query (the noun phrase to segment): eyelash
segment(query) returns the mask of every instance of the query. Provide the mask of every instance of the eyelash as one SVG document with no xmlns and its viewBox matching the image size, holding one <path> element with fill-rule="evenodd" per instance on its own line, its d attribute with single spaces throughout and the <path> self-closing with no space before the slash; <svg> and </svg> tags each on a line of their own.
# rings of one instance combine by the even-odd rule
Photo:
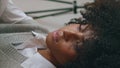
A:
<svg viewBox="0 0 120 68">
<path fill-rule="evenodd" d="M 76 43 L 74 46 L 74 48 L 76 52 L 80 51 L 80 47 L 79 43 Z"/>
<path fill-rule="evenodd" d="M 81 31 L 81 24 L 79 24 L 78 30 Z"/>
</svg>

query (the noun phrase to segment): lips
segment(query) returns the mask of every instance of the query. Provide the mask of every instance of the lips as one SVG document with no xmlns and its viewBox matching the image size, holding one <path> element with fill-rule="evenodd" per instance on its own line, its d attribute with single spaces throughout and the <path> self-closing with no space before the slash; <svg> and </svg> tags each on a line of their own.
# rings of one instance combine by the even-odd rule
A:
<svg viewBox="0 0 120 68">
<path fill-rule="evenodd" d="M 53 34 L 53 39 L 56 43 L 58 40 L 58 31 L 54 31 Z"/>
<path fill-rule="evenodd" d="M 53 40 L 57 43 L 63 35 L 63 32 L 61 31 L 57 31 L 59 30 L 53 32 Z"/>
</svg>

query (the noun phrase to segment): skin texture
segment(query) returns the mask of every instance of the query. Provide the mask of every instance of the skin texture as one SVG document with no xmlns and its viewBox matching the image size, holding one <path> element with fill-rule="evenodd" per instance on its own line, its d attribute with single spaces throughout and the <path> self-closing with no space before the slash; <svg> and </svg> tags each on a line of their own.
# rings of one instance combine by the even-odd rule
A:
<svg viewBox="0 0 120 68">
<path fill-rule="evenodd" d="M 77 46 L 76 45 L 76 43 L 81 43 L 85 40 L 91 38 L 93 33 L 94 33 L 94 32 L 91 27 L 90 25 L 86 24 L 87 25 L 74 24 L 70 24 L 66 26 L 64 26 L 64 27 L 53 32 L 49 33 L 46 40 L 47 46 L 49 49 L 49 50 L 54 58 L 55 58 L 58 63 L 61 64 L 68 63 L 66 62 L 73 61 L 77 56 L 77 52 L 75 48 L 76 47 L 79 47 Z M 78 46 L 80 47 L 78 48 L 82 48 L 82 44 Z"/>
<path fill-rule="evenodd" d="M 64 35 L 68 33 L 63 33 L 64 37 L 63 37 L 63 42 L 61 41 L 61 39 L 57 40 L 57 44 L 59 41 L 61 41 L 59 44 L 61 44 L 61 45 L 56 44 L 53 42 L 53 39 L 52 39 L 52 33 L 49 34 L 47 38 L 48 38 L 46 42 L 47 42 L 47 44 L 49 44 L 48 47 L 49 48 L 51 54 L 53 55 L 53 57 L 55 57 L 55 60 L 58 61 L 59 63 L 63 63 L 64 64 L 64 62 L 68 62 L 68 61 L 71 61 L 68 58 L 70 58 L 69 54 L 67 52 L 70 52 L 70 49 L 67 49 L 67 44 L 68 44 L 68 46 L 71 46 L 68 44 L 68 42 L 64 41 L 64 38 L 66 38 L 66 36 L 69 36 L 68 38 L 69 38 L 70 41 L 70 37 L 71 39 L 75 39 L 70 42 L 73 42 L 74 40 L 78 40 L 73 38 L 80 38 L 80 37 L 83 37 L 83 40 L 80 41 L 84 41 L 85 40 L 84 44 L 79 46 L 79 48 L 80 50 L 79 50 L 79 56 L 77 57 L 77 60 L 74 61 L 74 62 L 70 62 L 70 63 L 66 64 L 64 66 L 61 66 L 57 68 L 120 68 L 120 46 L 119 47 L 120 43 L 119 42 L 120 41 L 120 30 L 119 27 L 120 27 L 120 1 L 119 0 L 95 0 L 95 2 L 85 5 L 85 9 L 86 11 L 85 12 L 81 12 L 81 13 L 83 17 L 86 20 L 85 25 L 86 23 L 91 24 L 91 26 L 90 25 L 88 29 L 85 29 L 79 32 L 81 33 L 81 36 L 80 37 L 77 37 L 72 34 L 72 35 L 69 34 L 69 35 Z M 71 23 L 84 23 L 84 20 L 81 20 L 79 21 L 76 19 L 76 21 L 75 22 L 74 21 L 70 22 L 70 25 Z M 68 29 L 71 29 L 69 31 L 71 31 L 71 32 L 76 32 L 76 30 L 74 30 L 73 26 L 69 28 L 63 28 L 64 31 L 65 29 L 68 30 Z M 73 57 L 76 52 L 73 53 L 71 54 L 70 55 L 73 55 Z M 63 45 L 63 42 L 66 43 L 65 45 Z M 64 48 L 64 50 L 66 50 L 66 51 L 63 51 L 63 48 Z M 74 59 L 74 57 L 73 58 L 71 57 L 72 59 Z M 68 57 L 68 58 L 65 58 L 65 57 Z M 75 33 L 76 35 L 77 33 Z M 56 45 L 58 45 L 57 47 Z M 83 51 L 83 52 L 80 52 Z"/>
</svg>

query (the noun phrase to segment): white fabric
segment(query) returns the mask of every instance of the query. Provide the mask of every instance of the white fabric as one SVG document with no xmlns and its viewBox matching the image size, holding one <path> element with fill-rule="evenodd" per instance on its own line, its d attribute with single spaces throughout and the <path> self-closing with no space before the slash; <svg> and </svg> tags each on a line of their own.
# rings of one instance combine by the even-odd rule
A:
<svg viewBox="0 0 120 68">
<path fill-rule="evenodd" d="M 7 22 L 12 23 L 16 23 L 24 19 L 26 20 L 31 19 L 32 19 L 32 18 L 28 16 L 22 11 L 20 10 L 22 9 L 20 9 L 14 5 L 12 1 L 10 0 L 0 0 L 0 19 L 3 20 L 3 21 L 9 23 Z"/>
<path fill-rule="evenodd" d="M 56 67 L 42 56 L 38 53 L 35 53 L 35 54 L 20 65 L 23 66 L 23 68 L 56 68 Z"/>
<path fill-rule="evenodd" d="M 41 41 L 43 42 L 41 44 L 37 44 L 37 42 L 32 42 L 35 40 L 29 40 L 24 42 L 23 44 L 19 45 L 20 47 L 21 45 L 24 46 L 25 44 L 25 47 L 19 48 L 18 46 L 14 47 L 23 55 L 27 57 L 28 57 L 28 59 L 24 61 L 21 65 L 23 68 L 56 68 L 51 62 L 46 59 L 41 55 L 37 52 L 37 48 L 43 48 L 45 45 L 45 41 L 46 37 L 41 34 L 37 34 L 37 37 L 35 34 L 35 38 L 40 40 Z M 30 45 L 29 44 L 29 43 L 33 45 L 32 46 Z"/>
<path fill-rule="evenodd" d="M 24 12 L 19 9 L 19 8 L 15 6 L 11 0 L 0 0 L 0 20 L 1 20 L 7 23 L 12 23 L 13 24 L 21 21 L 24 20 L 32 19 L 32 18 L 24 14 Z M 24 46 L 23 49 L 18 49 L 19 52 L 25 56 L 29 58 L 20 65 L 23 66 L 23 68 L 55 68 L 55 66 L 50 62 L 38 53 L 37 50 L 38 47 L 37 46 L 38 46 L 36 42 L 36 46 L 34 47 L 31 47 L 31 48 L 27 46 L 26 49 Z M 15 47 L 16 49 L 20 47 Z M 39 39 L 38 37 L 37 39 Z M 34 43 L 33 45 L 35 45 Z"/>
</svg>

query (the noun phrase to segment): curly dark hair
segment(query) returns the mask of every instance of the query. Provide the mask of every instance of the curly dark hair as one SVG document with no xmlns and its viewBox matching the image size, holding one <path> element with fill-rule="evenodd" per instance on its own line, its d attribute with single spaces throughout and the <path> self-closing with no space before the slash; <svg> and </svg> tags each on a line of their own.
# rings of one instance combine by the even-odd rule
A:
<svg viewBox="0 0 120 68">
<path fill-rule="evenodd" d="M 120 0 L 96 0 L 92 3 L 85 4 L 85 10 L 86 10 L 85 12 L 81 12 L 81 13 L 83 16 L 84 20 L 80 19 L 74 19 L 73 22 L 71 22 L 68 24 L 75 23 L 74 20 L 77 20 L 77 23 L 90 24 L 91 24 L 97 34 L 98 38 L 94 40 L 95 41 L 91 44 L 91 40 L 84 41 L 86 42 L 83 44 L 84 48 L 89 47 L 91 45 L 93 46 L 93 48 L 89 50 L 90 49 L 83 49 L 88 51 L 84 52 L 87 53 L 84 55 L 84 59 L 82 59 L 78 58 L 82 55 L 78 56 L 78 57 L 74 62 L 66 64 L 66 65 L 61 68 L 120 68 Z"/>
</svg>

